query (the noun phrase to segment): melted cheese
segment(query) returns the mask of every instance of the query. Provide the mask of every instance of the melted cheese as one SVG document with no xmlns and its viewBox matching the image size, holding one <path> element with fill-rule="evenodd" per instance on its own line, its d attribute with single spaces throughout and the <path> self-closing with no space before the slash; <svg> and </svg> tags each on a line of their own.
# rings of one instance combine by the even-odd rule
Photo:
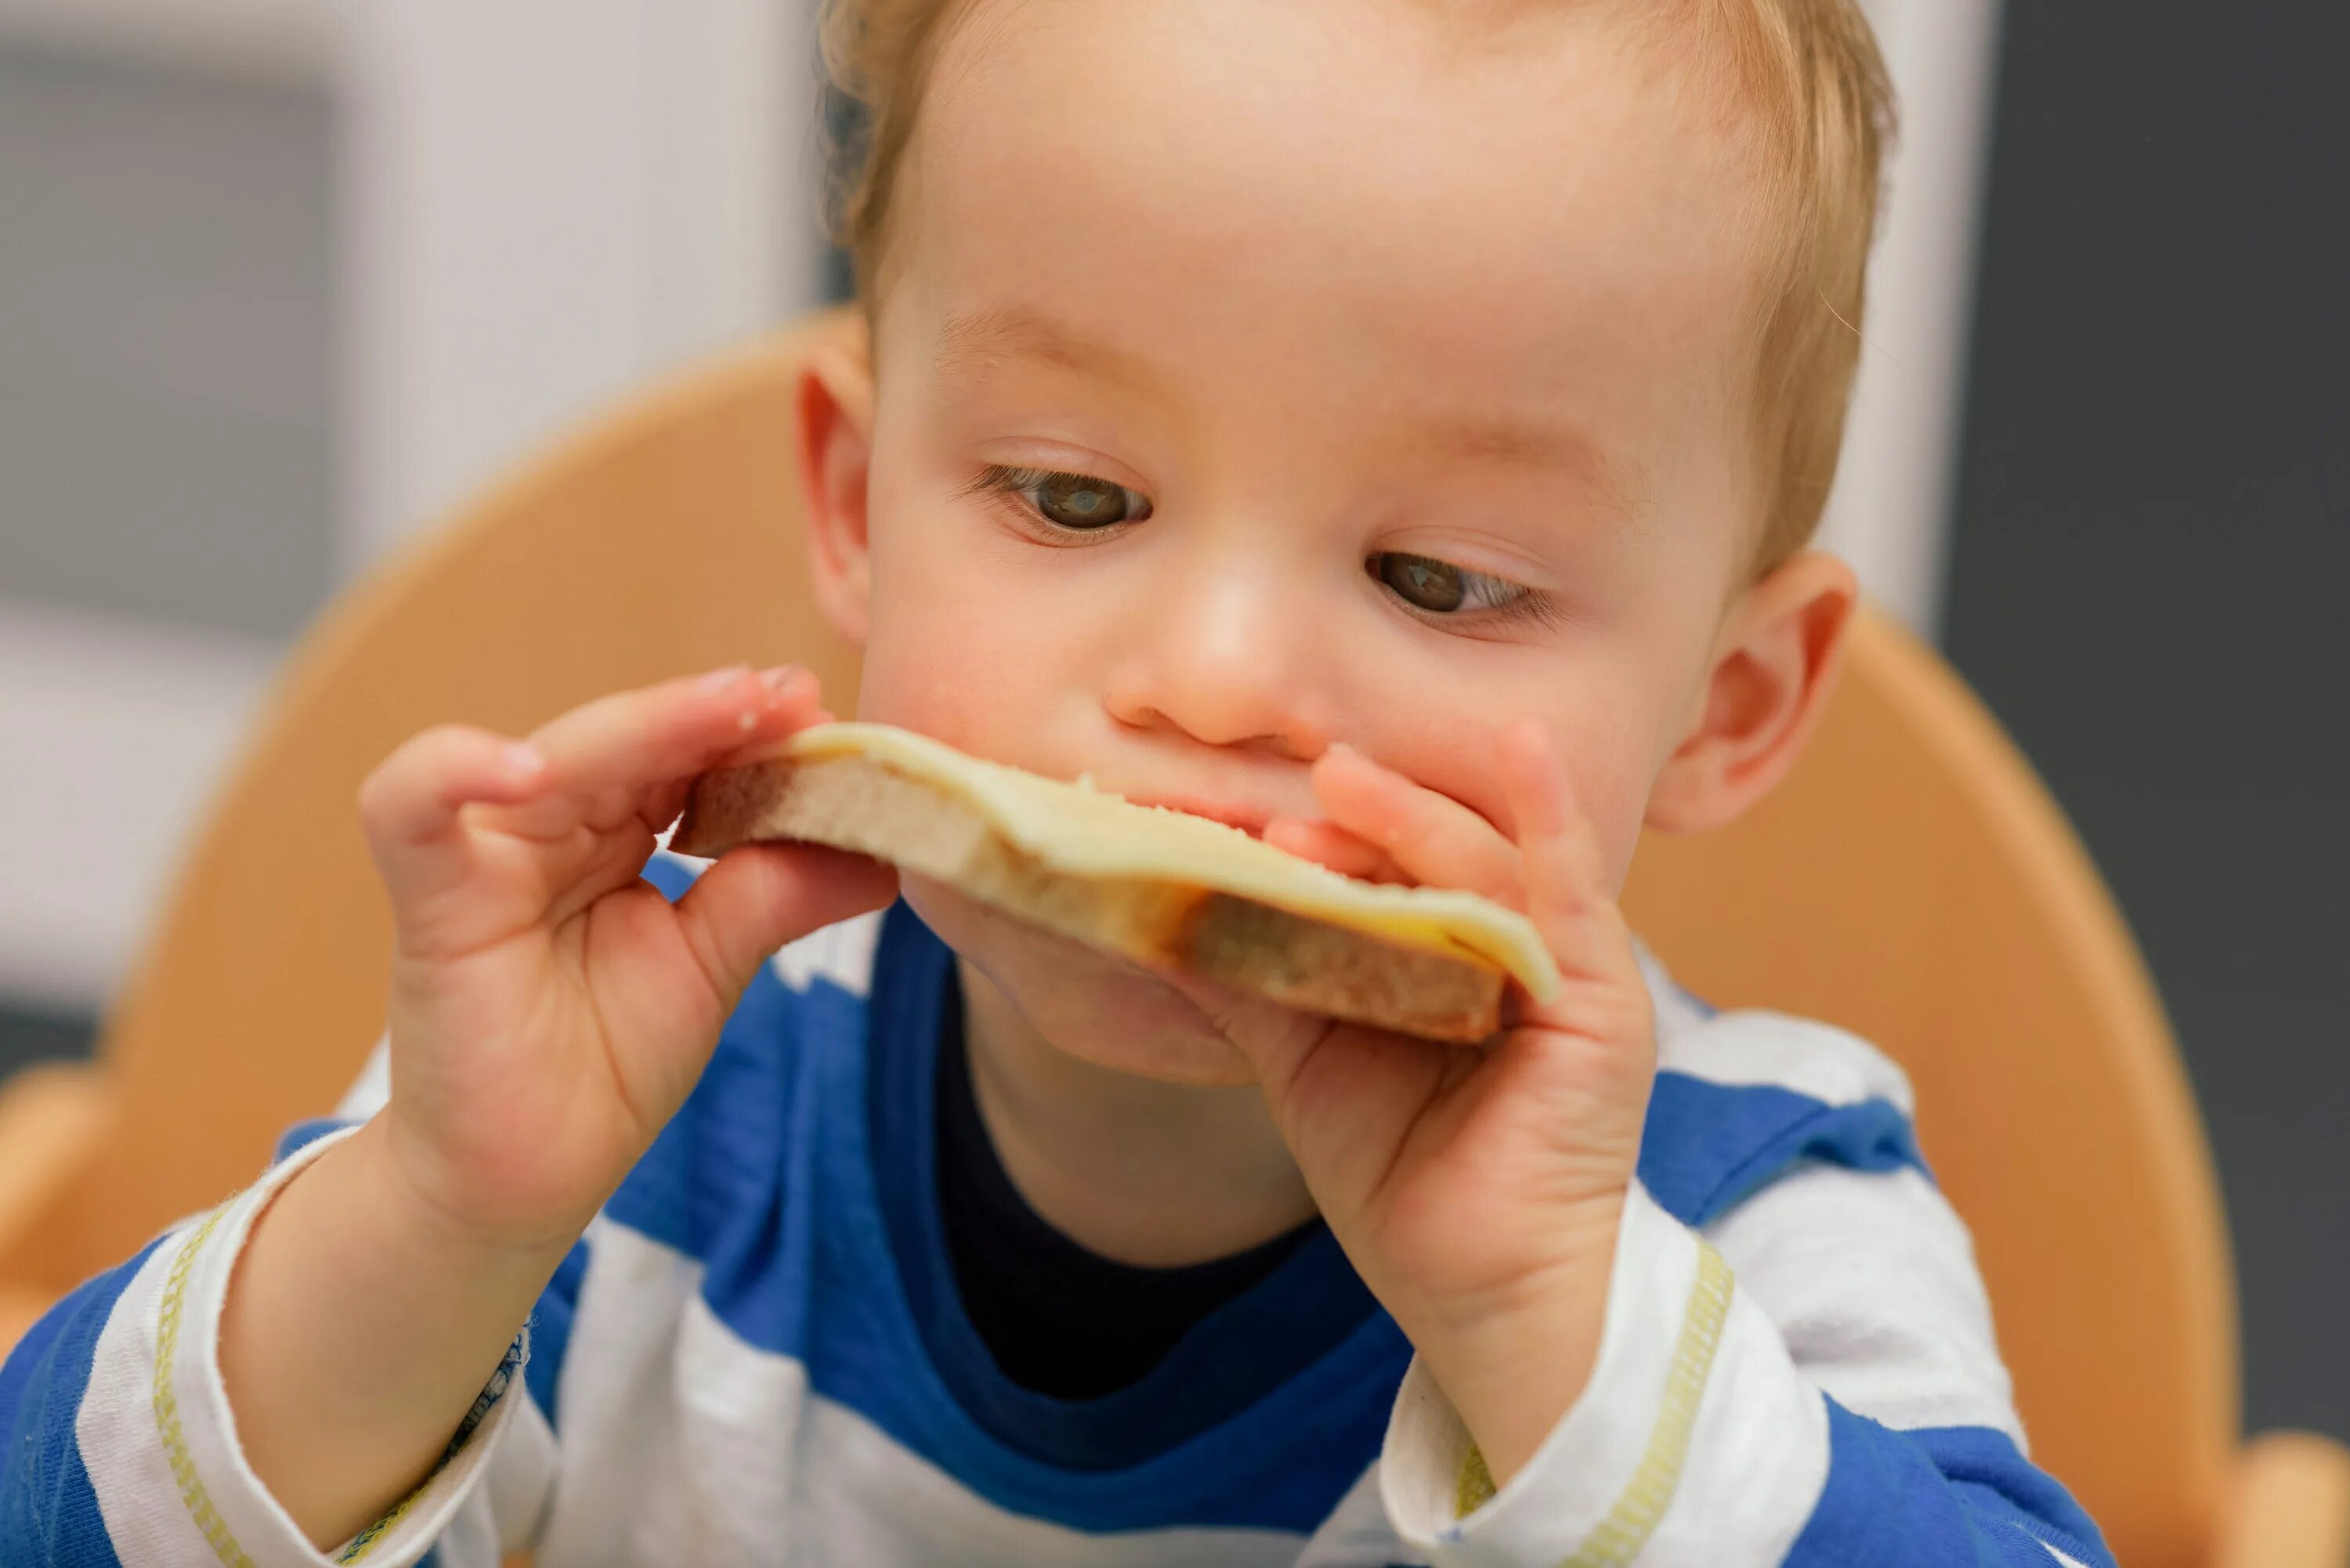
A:
<svg viewBox="0 0 2350 1568">
<path fill-rule="evenodd" d="M 1474 958 L 1513 975 L 1538 1002 L 1554 999 L 1562 985 L 1555 965 L 1531 922 L 1520 914 L 1468 891 L 1377 884 L 1349 877 L 1258 840 L 1238 828 L 1177 810 L 1137 805 L 1095 786 L 1089 775 L 1073 784 L 970 756 L 933 739 L 888 725 L 841 722 L 802 731 L 782 745 L 775 754 L 797 758 L 860 755 L 966 804 L 1011 843 L 1054 870 L 1077 877 L 1141 878 L 1219 890 L 1413 947 Z"/>
</svg>

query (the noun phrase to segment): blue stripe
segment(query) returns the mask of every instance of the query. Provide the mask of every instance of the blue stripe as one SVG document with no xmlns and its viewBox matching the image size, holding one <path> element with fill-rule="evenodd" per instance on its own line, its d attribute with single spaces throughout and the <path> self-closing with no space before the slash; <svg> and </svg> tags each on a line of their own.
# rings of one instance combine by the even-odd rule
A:
<svg viewBox="0 0 2350 1568">
<path fill-rule="evenodd" d="M 705 1264 L 702 1293 L 716 1317 L 753 1348 L 801 1360 L 815 1393 L 859 1412 L 897 1442 L 998 1506 L 1021 1515 L 1088 1532 L 1222 1525 L 1310 1532 L 1373 1459 L 1409 1348 L 1384 1314 L 1233 1417 L 1163 1449 L 1085 1469 L 1052 1462 L 984 1427 L 958 1401 L 924 1344 L 875 1183 L 883 1166 L 900 1178 L 917 1151 L 871 1142 L 867 1052 L 923 1042 L 917 1032 L 898 1042 L 859 998 L 821 979 L 795 992 L 768 968 L 754 979 L 688 1103 L 605 1207 L 605 1216 Z M 910 912 L 899 909 L 885 926 L 873 991 L 902 1024 L 910 998 L 886 966 L 903 958 Z"/>
<path fill-rule="evenodd" d="M 1062 1399 L 1023 1387 L 1005 1376 L 962 1305 L 936 1196 L 939 1052 L 945 1040 L 962 1050 L 963 1016 L 952 951 L 900 903 L 886 918 L 877 961 L 865 1082 L 874 1185 L 898 1276 L 928 1357 L 957 1405 L 991 1436 L 1029 1456 L 1070 1471 L 1107 1472 L 1136 1466 L 1242 1419 L 1270 1392 L 1313 1367 L 1379 1314 L 1379 1307 L 1326 1228 L 1320 1228 L 1266 1277 L 1191 1326 L 1146 1374 L 1124 1387 L 1089 1399 Z M 1366 1412 L 1360 1441 L 1315 1454 L 1296 1488 L 1296 1511 L 1280 1522 L 1310 1530 L 1359 1477 L 1377 1448 L 1368 1423 L 1388 1414 L 1386 1403 Z M 1399 1332 L 1393 1332 L 1392 1394 L 1410 1354 Z"/>
<path fill-rule="evenodd" d="M 281 1163 L 318 1139 L 353 1125 L 352 1121 L 333 1117 L 310 1118 L 295 1124 L 280 1135 L 276 1149 L 273 1163 Z"/>
<path fill-rule="evenodd" d="M 32 1327 L 0 1366 L 0 1563 L 10 1568 L 120 1568 L 78 1442 L 75 1423 L 88 1382 L 98 1339 L 123 1291 L 154 1251 L 161 1238 L 121 1266 L 95 1277 L 61 1300 Z"/>
<path fill-rule="evenodd" d="M 664 853 L 656 852 L 640 873 L 641 878 L 656 887 L 672 904 L 681 899 L 697 878 L 698 871 Z"/>
<path fill-rule="evenodd" d="M 1218 1526 L 1310 1532 L 1373 1461 L 1410 1348 L 1385 1314 L 1374 1314 L 1317 1359 L 1254 1390 L 1255 1396 L 1199 1430 L 1160 1433 L 1145 1452 L 1106 1442 L 1098 1462 L 1082 1467 L 1053 1455 L 1052 1431 L 1089 1426 L 1089 1406 L 1128 1414 L 1128 1389 L 1097 1401 L 1003 1400 L 995 1415 L 1014 1414 L 1019 1431 L 995 1430 L 957 1395 L 941 1366 L 941 1346 L 926 1344 L 904 1264 L 894 1251 L 881 1184 L 889 1175 L 931 1169 L 927 1117 L 880 1115 L 869 1064 L 848 1040 L 806 1041 L 817 1069 L 801 1094 L 826 1112 L 812 1121 L 823 1237 L 810 1289 L 810 1380 L 816 1391 L 859 1411 L 899 1442 L 1006 1511 L 1087 1532 Z M 944 978 L 950 955 L 902 903 L 885 917 L 873 971 L 873 1011 L 866 1051 L 900 1064 L 933 1054 L 937 997 L 921 977 Z M 1186 1376 L 1209 1382 L 1250 1358 L 1220 1345 L 1224 1333 L 1264 1332 L 1236 1307 L 1321 1314 L 1333 1309 L 1299 1255 L 1261 1285 L 1201 1323 L 1170 1358 Z M 919 1074 L 899 1076 L 898 1090 L 921 1105 L 931 1092 Z"/>
<path fill-rule="evenodd" d="M 1812 1517 L 1784 1561 L 1784 1568 L 1870 1568 L 1897 1562 L 1908 1568 L 2051 1568 L 2050 1544 L 2091 1568 L 2113 1568 L 2113 1560 L 2095 1526 L 2060 1484 L 2031 1465 L 2005 1435 L 1991 1428 L 1966 1427 L 1894 1431 L 1828 1401 L 1831 1469 Z"/>
<path fill-rule="evenodd" d="M 1832 1105 L 1783 1087 L 1767 1085 L 1727 1085 L 1668 1070 L 1656 1076 L 1638 1166 L 1638 1179 L 1661 1207 L 1685 1224 L 1701 1229 L 1804 1160 L 1818 1160 L 1860 1171 L 1883 1172 L 1913 1168 L 1930 1178 L 1908 1117 L 1891 1101 L 1877 1096 L 1850 1105 Z"/>
</svg>

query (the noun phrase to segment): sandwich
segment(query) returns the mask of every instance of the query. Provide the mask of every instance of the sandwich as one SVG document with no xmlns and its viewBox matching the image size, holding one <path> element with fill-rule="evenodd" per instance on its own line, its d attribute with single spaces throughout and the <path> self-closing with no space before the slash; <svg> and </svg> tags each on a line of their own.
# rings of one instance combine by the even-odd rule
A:
<svg viewBox="0 0 2350 1568">
<path fill-rule="evenodd" d="M 1179 970 L 1295 1008 L 1443 1042 L 1481 1042 L 1499 1028 L 1504 986 L 1514 978 L 1536 1002 L 1551 1000 L 1562 983 L 1547 950 L 1525 917 L 1467 891 L 1374 883 L 1345 876 L 1201 815 L 1129 802 L 1083 779 L 1067 783 L 972 757 L 931 738 L 887 725 L 837 722 L 799 732 L 767 754 L 715 768 L 696 778 L 670 847 L 687 856 L 714 857 L 743 842 L 779 839 L 814 842 L 864 854 L 938 881 L 1044 929 L 1157 970 Z"/>
</svg>

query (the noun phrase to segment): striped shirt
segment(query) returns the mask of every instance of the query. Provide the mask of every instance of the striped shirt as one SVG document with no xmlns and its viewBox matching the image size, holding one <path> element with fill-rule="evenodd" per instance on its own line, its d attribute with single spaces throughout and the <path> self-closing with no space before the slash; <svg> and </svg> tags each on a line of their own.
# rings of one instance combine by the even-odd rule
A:
<svg viewBox="0 0 2350 1568">
<path fill-rule="evenodd" d="M 632 1563 L 1149 1565 L 1580 1565 L 2110 1564 L 2107 1549 L 2064 1489 L 2030 1464 L 1966 1231 L 1937 1190 L 1914 1138 L 1908 1082 L 1881 1054 L 1837 1029 L 1765 1012 L 1712 1012 L 1642 956 L 1658 1015 L 1659 1070 L 1590 1383 L 1523 1469 L 1496 1492 L 1459 1417 L 1324 1233 L 1198 1324 L 1139 1382 L 1097 1399 L 1060 1401 L 1005 1379 L 959 1306 L 936 1213 L 931 1108 L 941 988 L 952 983 L 951 954 L 901 905 L 823 929 L 781 950 L 743 997 L 696 1091 L 573 1249 L 428 1481 L 348 1543 L 318 1552 L 257 1479 L 238 1444 L 215 1349 L 225 1285 L 254 1217 L 274 1191 L 385 1098 L 381 1053 L 335 1121 L 296 1128 L 259 1183 L 67 1296 L 0 1365 L 0 1565 L 372 1564 L 485 1568 L 526 1547 L 542 1568 Z M 696 873 L 664 853 L 646 876 L 675 898 Z"/>
</svg>

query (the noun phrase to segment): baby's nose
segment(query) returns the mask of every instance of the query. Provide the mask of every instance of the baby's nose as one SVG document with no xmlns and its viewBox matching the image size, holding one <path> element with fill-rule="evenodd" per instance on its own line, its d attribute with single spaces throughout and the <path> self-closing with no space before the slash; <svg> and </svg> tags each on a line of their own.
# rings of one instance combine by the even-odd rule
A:
<svg viewBox="0 0 2350 1568">
<path fill-rule="evenodd" d="M 1138 607 L 1133 625 L 1105 678 L 1104 701 L 1114 719 L 1139 728 L 1170 728 L 1208 745 L 1262 745 L 1302 762 L 1319 755 L 1329 741 L 1324 687 L 1316 673 L 1328 649 L 1317 646 L 1316 620 L 1281 574 L 1227 567 L 1170 574 L 1156 585 L 1149 604 Z"/>
</svg>

